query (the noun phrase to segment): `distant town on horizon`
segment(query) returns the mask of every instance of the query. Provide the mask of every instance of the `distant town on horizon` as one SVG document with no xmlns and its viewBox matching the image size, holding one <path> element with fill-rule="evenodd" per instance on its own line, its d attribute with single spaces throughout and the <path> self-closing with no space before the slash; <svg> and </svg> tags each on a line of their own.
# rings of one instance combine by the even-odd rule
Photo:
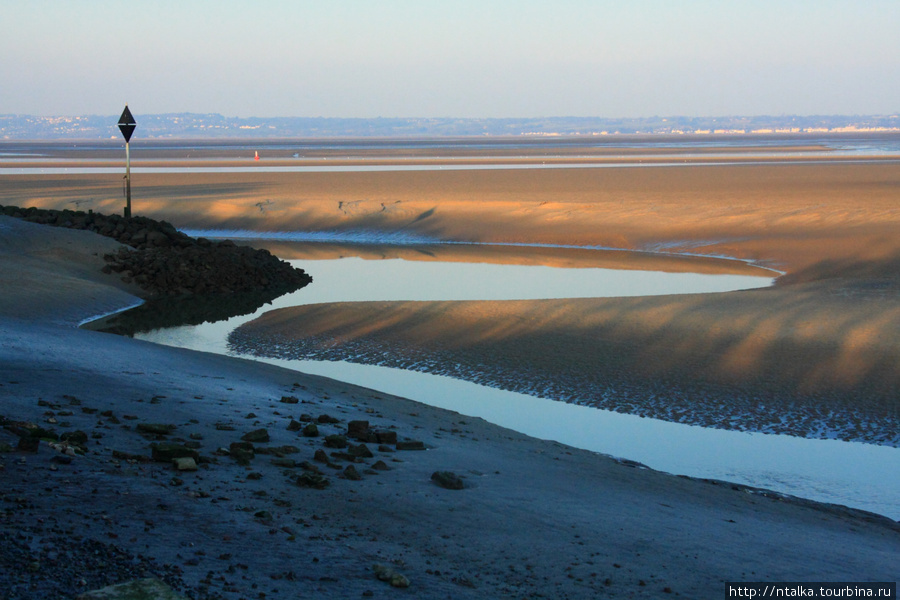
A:
<svg viewBox="0 0 900 600">
<path fill-rule="evenodd" d="M 386 137 L 553 136 L 652 135 L 798 134 L 900 132 L 900 114 L 860 116 L 796 116 L 666 117 L 628 118 L 579 117 L 515 118 L 363 118 L 307 117 L 244 118 L 192 113 L 144 114 L 133 109 L 138 128 L 135 137 L 144 139 L 219 138 L 272 139 L 289 138 Z M 0 140 L 118 139 L 120 135 L 117 126 L 118 116 L 37 116 L 0 114 Z"/>
</svg>

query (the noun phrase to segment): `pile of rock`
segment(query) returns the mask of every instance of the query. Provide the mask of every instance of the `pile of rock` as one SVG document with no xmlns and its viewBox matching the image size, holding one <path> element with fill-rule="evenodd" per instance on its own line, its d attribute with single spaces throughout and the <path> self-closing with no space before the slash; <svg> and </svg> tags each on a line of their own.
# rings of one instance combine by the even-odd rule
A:
<svg viewBox="0 0 900 600">
<path fill-rule="evenodd" d="M 92 231 L 114 239 L 130 247 L 104 257 L 107 262 L 103 272 L 120 274 L 123 281 L 137 284 L 151 296 L 175 296 L 242 293 L 265 290 L 284 293 L 304 287 L 313 280 L 308 274 L 279 259 L 266 250 L 239 246 L 228 240 L 215 242 L 202 238 L 194 239 L 178 231 L 169 223 L 144 217 L 125 218 L 121 216 L 69 210 L 63 211 L 0 206 L 0 213 L 41 224 Z"/>
</svg>

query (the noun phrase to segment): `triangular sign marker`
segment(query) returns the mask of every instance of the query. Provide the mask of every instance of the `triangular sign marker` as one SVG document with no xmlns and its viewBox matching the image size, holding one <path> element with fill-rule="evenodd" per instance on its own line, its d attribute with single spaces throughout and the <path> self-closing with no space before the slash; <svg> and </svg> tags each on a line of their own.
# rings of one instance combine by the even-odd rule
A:
<svg viewBox="0 0 900 600">
<path fill-rule="evenodd" d="M 129 142 L 132 135 L 136 127 L 136 122 L 127 105 L 126 106 L 118 122 L 118 126 L 124 137 L 126 142 Z"/>
</svg>

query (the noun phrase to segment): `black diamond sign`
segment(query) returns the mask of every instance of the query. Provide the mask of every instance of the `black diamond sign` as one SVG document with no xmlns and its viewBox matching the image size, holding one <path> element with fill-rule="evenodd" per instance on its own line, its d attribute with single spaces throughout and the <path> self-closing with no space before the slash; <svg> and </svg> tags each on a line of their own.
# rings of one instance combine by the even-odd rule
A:
<svg viewBox="0 0 900 600">
<path fill-rule="evenodd" d="M 136 127 L 136 122 L 127 105 L 126 106 L 118 122 L 118 126 L 126 141 L 128 143 Z"/>
</svg>

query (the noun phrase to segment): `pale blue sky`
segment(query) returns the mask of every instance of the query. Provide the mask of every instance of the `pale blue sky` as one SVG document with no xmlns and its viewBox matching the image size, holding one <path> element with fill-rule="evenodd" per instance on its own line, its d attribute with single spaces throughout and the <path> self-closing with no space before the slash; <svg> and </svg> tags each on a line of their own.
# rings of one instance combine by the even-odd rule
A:
<svg viewBox="0 0 900 600">
<path fill-rule="evenodd" d="M 506 117 L 575 116 L 632 117 L 660 115 L 703 116 L 781 114 L 884 114 L 900 112 L 900 0 L 516 0 L 318 0 L 314 1 L 196 0 L 2 0 L 0 7 L 0 112 L 38 115 L 117 114 L 126 101 L 136 113 L 215 112 L 228 116 L 427 117 Z"/>
</svg>

